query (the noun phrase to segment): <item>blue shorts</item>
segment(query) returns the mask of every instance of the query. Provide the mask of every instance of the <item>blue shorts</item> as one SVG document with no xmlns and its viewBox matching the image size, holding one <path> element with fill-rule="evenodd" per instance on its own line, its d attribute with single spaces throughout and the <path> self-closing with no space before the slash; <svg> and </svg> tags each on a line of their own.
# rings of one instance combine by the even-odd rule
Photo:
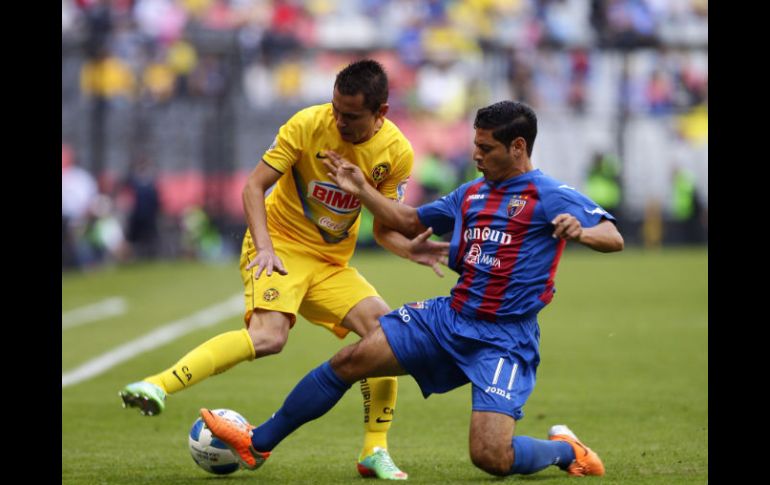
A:
<svg viewBox="0 0 770 485">
<path fill-rule="evenodd" d="M 472 382 L 472 410 L 477 411 L 490 411 L 506 414 L 519 421 L 524 415 L 522 408 L 534 388 L 539 357 L 539 327 L 536 315 L 513 323 L 496 323 L 468 318 L 450 309 L 450 297 L 441 297 L 402 306 L 379 319 L 388 341 L 399 363 L 417 381 L 425 398 L 434 393 L 444 393 L 467 383 Z"/>
</svg>

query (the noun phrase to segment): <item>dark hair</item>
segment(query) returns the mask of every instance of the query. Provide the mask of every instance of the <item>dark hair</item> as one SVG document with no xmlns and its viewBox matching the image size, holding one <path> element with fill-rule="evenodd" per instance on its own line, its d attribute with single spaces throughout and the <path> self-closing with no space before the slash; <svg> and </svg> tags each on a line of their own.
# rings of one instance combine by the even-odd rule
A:
<svg viewBox="0 0 770 485">
<path fill-rule="evenodd" d="M 353 96 L 362 92 L 364 99 L 364 106 L 368 108 L 371 112 L 376 113 L 382 104 L 386 103 L 389 95 L 388 88 L 388 78 L 381 64 L 376 61 L 369 59 L 363 59 L 350 64 L 337 74 L 334 86 L 341 94 Z"/>
<path fill-rule="evenodd" d="M 492 137 L 508 147 L 516 137 L 523 137 L 527 145 L 527 155 L 531 156 L 534 143 L 537 133 L 537 118 L 532 108 L 522 102 L 502 101 L 477 110 L 473 128 L 492 129 Z"/>
</svg>

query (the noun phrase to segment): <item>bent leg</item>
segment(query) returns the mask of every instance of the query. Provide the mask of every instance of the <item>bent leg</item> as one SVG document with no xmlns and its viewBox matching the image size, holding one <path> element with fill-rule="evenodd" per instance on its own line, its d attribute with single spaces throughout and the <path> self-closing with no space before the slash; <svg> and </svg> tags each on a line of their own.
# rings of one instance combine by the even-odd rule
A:
<svg viewBox="0 0 770 485">
<path fill-rule="evenodd" d="M 566 442 L 558 441 L 541 440 L 525 436 L 514 436 L 515 420 L 511 417 L 501 413 L 481 411 L 473 411 L 471 420 L 470 441 L 470 453 L 473 464 L 491 474 L 501 476 L 513 474 L 532 474 L 551 465 L 557 465 L 563 468 L 572 462 L 575 456 L 571 446 Z"/>
<path fill-rule="evenodd" d="M 364 443 L 358 458 L 359 462 L 375 452 L 376 448 L 388 449 L 387 435 L 393 419 L 397 400 L 398 382 L 395 377 L 372 377 L 360 380 L 360 388 L 363 399 L 364 415 Z M 369 297 L 362 300 L 351 309 L 343 320 L 342 325 L 362 336 L 366 335 L 379 327 L 379 318 L 389 312 L 387 304 L 379 297 Z M 371 475 L 368 470 L 364 470 L 359 465 L 359 472 L 367 476 Z"/>
<path fill-rule="evenodd" d="M 281 352 L 288 339 L 289 331 L 291 327 L 291 316 L 281 312 L 255 309 L 250 316 L 248 326 L 248 333 L 252 343 L 253 348 L 254 358 L 258 358 L 269 355 L 276 354 Z"/>
<path fill-rule="evenodd" d="M 509 474 L 514 461 L 514 454 L 512 446 L 512 440 L 516 421 L 510 416 L 501 413 L 481 411 L 473 411 L 471 418 L 469 442 L 471 460 L 475 466 L 491 474 L 501 476 Z"/>
<path fill-rule="evenodd" d="M 330 363 L 332 368 L 337 376 L 349 385 L 358 380 L 365 378 L 402 375 L 406 374 L 394 354 L 382 328 L 378 327 L 358 342 L 343 348 L 331 358 Z"/>
<path fill-rule="evenodd" d="M 379 318 L 391 311 L 383 299 L 378 296 L 371 296 L 363 299 L 353 306 L 343 319 L 341 325 L 363 337 L 379 326 Z"/>
<path fill-rule="evenodd" d="M 231 331 L 215 336 L 189 352 L 169 368 L 156 375 L 143 379 L 160 387 L 165 393 L 172 394 L 227 370 L 241 362 L 280 352 L 288 337 L 290 319 L 283 313 L 258 310 L 251 314 L 248 330 Z"/>
<path fill-rule="evenodd" d="M 321 416 L 330 410 L 339 400 L 354 382 L 365 377 L 398 374 L 403 374 L 403 370 L 398 363 L 381 329 L 377 329 L 358 342 L 344 348 L 331 359 L 307 374 L 288 395 L 281 408 L 269 419 L 252 432 L 252 444 L 257 451 L 270 451 L 292 432 L 303 424 Z"/>
<path fill-rule="evenodd" d="M 172 394 L 195 384 L 213 375 L 224 371 L 244 360 L 251 360 L 255 358 L 252 342 L 246 329 L 227 332 L 218 335 L 203 343 L 186 354 L 173 365 L 160 373 L 143 379 L 158 386 L 168 394 Z"/>
</svg>

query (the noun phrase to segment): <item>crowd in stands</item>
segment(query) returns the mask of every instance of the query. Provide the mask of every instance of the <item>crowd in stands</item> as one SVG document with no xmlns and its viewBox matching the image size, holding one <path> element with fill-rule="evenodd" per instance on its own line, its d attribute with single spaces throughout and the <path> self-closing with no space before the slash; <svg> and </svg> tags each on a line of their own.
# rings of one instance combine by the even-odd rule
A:
<svg viewBox="0 0 770 485">
<path fill-rule="evenodd" d="M 644 79 L 633 80 L 641 100 L 630 108 L 662 113 L 691 106 L 706 97 L 707 67 L 702 60 L 681 54 L 680 47 L 707 47 L 707 0 L 226 0 L 62 0 L 62 37 L 78 40 L 88 58 L 80 77 L 83 93 L 162 103 L 176 96 L 215 96 L 221 93 L 230 63 L 209 39 L 224 39 L 231 54 L 238 56 L 239 84 L 254 107 L 268 107 L 284 99 L 303 104 L 328 98 L 327 82 L 350 51 L 381 51 L 391 74 L 393 108 L 410 113 L 423 112 L 448 120 L 463 118 L 475 100 L 468 98 L 503 89 L 541 110 L 568 108 L 578 112 L 586 109 L 587 84 L 597 48 L 656 48 L 655 69 L 644 71 Z M 481 78 L 489 53 L 502 53 L 497 79 Z"/>
<path fill-rule="evenodd" d="M 470 141 L 469 120 L 477 107 L 494 100 L 511 97 L 531 104 L 543 117 L 546 130 L 549 118 L 613 120 L 641 116 L 671 120 L 671 136 L 695 145 L 707 143 L 708 57 L 708 0 L 62 0 L 62 52 L 77 68 L 75 81 L 63 71 L 63 111 L 86 104 L 96 117 L 100 111 L 148 109 L 184 103 L 217 103 L 234 96 L 253 112 L 274 112 L 284 106 L 296 107 L 328 101 L 336 71 L 356 56 L 371 55 L 384 63 L 391 79 L 390 114 L 413 143 L 417 157 L 408 203 L 418 203 L 441 195 L 458 182 L 476 175 L 467 171 L 467 151 Z M 105 169 L 119 172 L 112 180 L 128 180 L 123 186 L 139 194 L 145 189 L 135 176 L 136 159 L 149 158 L 141 149 L 127 153 L 123 168 L 107 167 L 93 161 L 99 145 L 75 139 L 63 113 L 63 150 L 74 150 L 100 186 L 98 191 L 114 200 L 120 186 L 103 181 Z M 579 171 L 588 173 L 596 147 L 586 146 Z M 616 148 L 603 143 L 600 156 L 621 156 Z M 236 163 L 239 171 L 254 164 L 257 153 Z M 152 242 L 136 253 L 151 257 L 157 250 Z M 134 235 L 134 230 L 126 220 L 122 232 Z M 196 160 L 185 160 L 194 167 L 201 164 Z M 154 211 L 164 212 L 160 201 Z"/>
</svg>

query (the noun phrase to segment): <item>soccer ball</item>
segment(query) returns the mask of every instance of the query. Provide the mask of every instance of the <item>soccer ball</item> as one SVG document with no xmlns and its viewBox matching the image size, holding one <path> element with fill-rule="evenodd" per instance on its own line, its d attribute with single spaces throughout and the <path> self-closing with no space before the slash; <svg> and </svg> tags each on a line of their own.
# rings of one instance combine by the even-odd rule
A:
<svg viewBox="0 0 770 485">
<path fill-rule="evenodd" d="M 240 465 L 236 457 L 224 443 L 212 435 L 202 418 L 198 418 L 193 424 L 189 434 L 188 444 L 191 455 L 196 464 L 209 473 L 223 475 L 232 473 L 239 469 Z M 236 412 L 228 409 L 216 409 L 211 411 L 226 419 L 247 424 L 246 419 Z"/>
</svg>

